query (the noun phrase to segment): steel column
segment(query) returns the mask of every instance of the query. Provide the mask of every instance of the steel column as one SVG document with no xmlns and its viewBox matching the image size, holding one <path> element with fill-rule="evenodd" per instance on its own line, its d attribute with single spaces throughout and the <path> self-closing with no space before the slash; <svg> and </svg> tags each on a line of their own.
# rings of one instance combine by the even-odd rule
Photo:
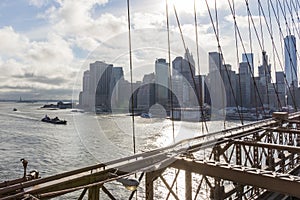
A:
<svg viewBox="0 0 300 200">
<path fill-rule="evenodd" d="M 93 186 L 88 189 L 88 200 L 99 200 L 100 198 L 100 190 L 99 192 L 100 186 L 96 185 L 97 186 Z"/>
<path fill-rule="evenodd" d="M 185 199 L 188 200 L 192 200 L 192 173 L 188 171 L 185 171 Z"/>
</svg>

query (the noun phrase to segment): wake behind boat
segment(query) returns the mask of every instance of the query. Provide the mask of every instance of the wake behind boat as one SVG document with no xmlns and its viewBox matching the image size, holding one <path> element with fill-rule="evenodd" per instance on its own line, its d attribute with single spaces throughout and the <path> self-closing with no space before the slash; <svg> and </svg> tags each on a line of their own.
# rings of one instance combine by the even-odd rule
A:
<svg viewBox="0 0 300 200">
<path fill-rule="evenodd" d="M 41 121 L 44 122 L 55 124 L 67 124 L 67 121 L 65 120 L 61 120 L 57 117 L 51 119 L 51 118 L 46 115 Z"/>
</svg>

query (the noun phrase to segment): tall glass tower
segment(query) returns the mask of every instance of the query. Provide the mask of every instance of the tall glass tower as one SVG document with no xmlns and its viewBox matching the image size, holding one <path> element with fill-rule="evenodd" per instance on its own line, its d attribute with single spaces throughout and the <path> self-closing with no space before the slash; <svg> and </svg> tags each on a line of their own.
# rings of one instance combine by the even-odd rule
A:
<svg viewBox="0 0 300 200">
<path fill-rule="evenodd" d="M 295 36 L 291 35 L 289 35 L 284 38 L 284 45 L 285 63 L 285 72 L 287 81 L 290 87 L 290 85 L 292 85 L 296 87 L 298 87 L 298 73 L 297 66 L 296 47 L 296 41 Z"/>
</svg>

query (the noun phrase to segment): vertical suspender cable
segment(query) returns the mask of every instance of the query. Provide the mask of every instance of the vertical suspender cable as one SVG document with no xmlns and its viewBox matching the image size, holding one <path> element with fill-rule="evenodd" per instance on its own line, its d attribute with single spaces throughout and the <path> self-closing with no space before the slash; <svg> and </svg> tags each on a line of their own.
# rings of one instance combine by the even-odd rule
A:
<svg viewBox="0 0 300 200">
<path fill-rule="evenodd" d="M 237 33 L 237 29 L 235 26 L 234 30 L 235 40 L 236 53 L 237 65 L 239 68 L 239 51 L 238 46 Z M 240 103 L 241 107 L 243 107 L 243 99 L 242 94 L 241 81 L 240 72 L 238 76 L 239 87 L 239 91 Z M 235 11 L 235 5 L 234 0 L 232 0 L 233 8 L 234 11 L 233 16 L 234 20 L 236 18 Z M 243 115 L 242 113 L 241 117 L 242 125 L 243 123 Z M 250 67 L 249 63 L 248 64 Z"/>
<path fill-rule="evenodd" d="M 132 128 L 133 150 L 134 155 L 136 153 L 136 149 L 135 132 L 135 124 L 134 107 L 134 102 L 133 79 L 132 59 L 132 54 L 131 37 L 131 29 L 130 12 L 130 7 L 129 0 L 127 0 L 127 14 L 128 26 L 128 30 L 129 48 L 129 57 L 130 73 L 130 77 L 131 93 L 132 97 L 131 98 L 131 106 L 132 124 Z"/>
<path fill-rule="evenodd" d="M 271 6 L 278 26 L 280 35 L 281 37 L 281 41 L 283 40 L 283 36 L 282 29 L 281 30 L 279 15 L 278 2 L 276 1 L 277 2 L 276 7 L 277 5 L 277 14 L 276 12 L 273 4 L 271 0 L 270 2 Z M 297 112 L 297 108 L 295 100 L 295 96 L 292 92 L 287 80 L 286 75 L 284 75 L 285 81 L 288 89 L 291 96 L 294 107 Z M 283 66 L 282 68 L 282 63 L 280 61 L 278 53 L 275 47 L 275 51 L 277 55 L 279 63 L 281 67 L 282 71 L 284 71 Z M 283 56 L 284 58 L 284 52 L 282 52 Z M 291 51 L 288 50 L 287 52 L 290 54 L 289 52 Z M 283 48 L 281 45 L 281 49 L 283 50 Z M 284 44 L 285 46 L 286 48 L 286 44 Z M 282 42 L 281 43 L 282 45 Z"/>
<path fill-rule="evenodd" d="M 244 53 L 246 53 L 246 49 L 239 29 L 235 18 L 234 19 L 234 24 L 237 29 L 237 31 L 240 41 L 241 42 Z M 250 72 L 253 78 L 254 82 L 254 86 L 257 92 L 259 101 L 260 101 L 261 105 L 263 104 L 258 88 L 258 87 L 255 80 L 254 75 L 254 74 L 251 68 L 250 67 Z M 231 4 L 230 0 L 228 0 L 228 3 L 232 14 L 233 16 L 234 11 L 231 5 Z M 248 10 L 248 15 L 250 15 L 251 14 L 249 9 L 248 2 L 247 0 L 246 3 Z M 247 56 L 246 58 L 248 63 L 250 62 Z M 264 114 L 266 114 L 264 108 L 263 109 Z"/>
<path fill-rule="evenodd" d="M 253 54 L 253 44 L 252 40 L 251 27 L 249 11 L 247 9 L 247 13 L 248 29 L 249 38 L 250 48 L 250 52 L 252 56 Z M 259 116 L 258 112 L 258 108 L 257 97 L 255 96 L 259 95 L 258 92 L 257 90 L 256 92 L 255 88 L 253 88 L 254 90 L 253 93 L 254 91 L 254 100 L 256 115 L 257 120 Z M 251 74 L 251 79 L 253 83 L 253 87 L 254 87 L 256 83 L 255 78 L 255 74 L 254 69 L 253 67 L 253 72 L 249 74 Z M 246 60 L 249 61 L 249 60 L 246 56 Z M 252 65 L 254 64 L 252 58 Z M 252 69 L 250 66 L 250 73 Z M 251 84 L 251 89 L 252 87 L 252 86 Z"/>
<path fill-rule="evenodd" d="M 222 90 L 222 103 L 225 108 L 223 108 L 223 114 L 224 118 L 223 125 L 224 129 L 226 129 L 226 118 L 225 107 L 226 109 L 227 105 L 225 105 L 225 95 L 227 94 L 223 94 L 226 92 L 225 84 L 224 86 L 224 90 Z M 217 10 L 217 0 L 215 0 L 214 4 L 215 8 L 215 12 L 216 30 L 216 37 L 219 38 L 220 38 L 219 31 L 218 13 Z M 221 74 L 222 62 L 222 57 L 223 55 L 220 49 L 221 49 L 220 42 L 218 42 L 219 59 L 218 64 L 220 65 L 218 70 Z M 224 63 L 224 67 L 226 68 L 226 72 L 227 70 L 226 63 Z M 243 121 L 241 117 L 241 121 L 243 125 Z M 230 81 L 230 77 L 228 76 L 229 81 Z M 226 102 L 227 104 L 227 101 Z"/>
<path fill-rule="evenodd" d="M 258 4 L 260 8 L 266 25 L 268 33 L 269 33 L 272 43 L 273 51 L 274 53 L 275 46 L 272 31 L 273 33 L 273 31 L 268 24 L 268 21 L 263 8 L 261 4 L 260 0 L 258 0 Z M 280 99 L 278 94 L 278 90 L 275 84 L 272 80 L 271 71 L 270 72 L 268 68 L 265 69 L 267 69 L 267 73 L 270 74 L 270 79 L 274 89 L 277 99 L 279 107 L 283 108 L 282 107 L 282 103 L 281 105 Z M 276 73 L 276 69 L 274 65 L 274 70 Z M 269 98 L 268 96 L 268 100 L 269 102 Z"/>
<path fill-rule="evenodd" d="M 176 9 L 175 5 L 173 6 L 176 19 L 177 24 L 180 32 L 181 39 L 183 43 L 184 49 L 186 50 L 187 48 L 183 35 L 182 29 L 180 24 L 178 15 Z M 192 79 L 194 87 L 196 88 L 196 83 L 194 75 L 195 76 L 193 73 L 191 64 L 189 60 L 189 57 L 188 59 L 187 57 L 188 61 L 190 72 Z M 200 99 L 198 94 L 196 91 L 197 100 L 199 100 Z M 198 103 L 200 104 L 199 101 Z M 206 121 L 205 122 L 206 124 Z"/>
<path fill-rule="evenodd" d="M 226 63 L 224 57 L 222 53 L 222 49 L 220 45 L 220 38 L 218 37 L 216 27 L 215 27 L 211 12 L 210 8 L 208 4 L 208 2 L 209 1 L 205 0 L 206 5 L 209 15 L 211 23 L 212 24 L 216 39 L 218 44 L 219 50 L 221 53 L 221 57 L 222 61 L 225 66 L 225 70 L 227 75 L 227 79 L 228 78 L 231 91 L 232 92 L 236 107 L 238 112 L 239 118 L 241 121 L 242 123 L 241 113 L 239 108 L 238 105 L 237 99 L 235 94 L 233 88 L 229 74 L 227 68 L 225 64 Z"/>
<path fill-rule="evenodd" d="M 273 40 L 273 29 L 272 20 L 270 8 L 270 0 L 268 0 L 268 4 L 267 5 L 268 9 L 268 13 L 270 26 L 270 31 L 271 29 L 270 35 L 272 42 Z M 274 66 L 275 73 L 276 75 L 276 65 L 275 50 L 275 45 L 273 41 L 272 44 L 272 54 Z M 282 110 L 282 106 L 286 103 L 280 101 L 279 96 L 278 99 L 278 108 L 279 106 L 281 111 Z M 277 92 L 278 90 L 278 84 L 277 86 Z M 277 84 L 277 80 L 276 78 L 276 82 Z"/>
<path fill-rule="evenodd" d="M 175 133 L 174 116 L 174 110 L 173 93 L 173 86 L 171 72 L 171 61 L 170 38 L 169 21 L 168 1 L 169 0 L 166 0 L 166 19 L 167 33 L 168 51 L 168 64 L 168 79 L 171 91 L 169 92 L 171 103 L 171 113 L 172 133 L 173 143 L 175 143 Z"/>
<path fill-rule="evenodd" d="M 200 70 L 200 61 L 199 48 L 198 31 L 197 13 L 196 10 L 196 0 L 194 0 L 194 16 L 195 34 L 196 43 L 197 59 L 197 66 L 199 77 L 199 90 L 196 92 L 199 92 L 199 95 L 197 95 L 198 100 L 200 108 L 201 115 L 202 127 L 202 133 L 204 133 L 204 126 L 205 124 L 205 129 L 207 133 L 209 132 L 208 129 L 205 116 L 204 114 L 203 99 L 202 80 Z M 196 86 L 195 87 L 197 90 Z"/>
<path fill-rule="evenodd" d="M 265 83 L 266 89 L 267 100 L 268 108 L 270 103 L 269 100 L 269 95 L 268 80 L 269 82 L 268 76 L 270 75 L 271 77 L 271 73 L 268 68 L 268 61 L 265 56 L 263 56 L 262 65 L 264 68 Z M 261 39 L 262 51 L 265 51 L 264 40 L 263 29 L 262 22 L 261 17 L 262 19 L 261 13 L 261 9 L 259 5 L 259 2 L 258 5 L 259 20 L 261 35 Z M 263 65 L 266 64 L 266 66 Z"/>
</svg>

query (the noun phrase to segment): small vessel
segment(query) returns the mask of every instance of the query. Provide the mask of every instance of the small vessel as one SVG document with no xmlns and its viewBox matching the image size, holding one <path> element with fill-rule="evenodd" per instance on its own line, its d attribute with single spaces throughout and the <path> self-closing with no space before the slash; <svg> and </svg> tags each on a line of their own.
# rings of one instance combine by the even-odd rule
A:
<svg viewBox="0 0 300 200">
<path fill-rule="evenodd" d="M 140 116 L 143 118 L 151 118 L 152 117 L 151 113 L 142 113 Z"/>
<path fill-rule="evenodd" d="M 51 118 L 46 115 L 41 121 L 44 122 L 55 124 L 67 124 L 67 121 L 65 120 L 61 120 L 57 117 L 51 119 Z"/>
<path fill-rule="evenodd" d="M 13 108 L 13 111 L 17 111 L 17 108 Z"/>
</svg>

